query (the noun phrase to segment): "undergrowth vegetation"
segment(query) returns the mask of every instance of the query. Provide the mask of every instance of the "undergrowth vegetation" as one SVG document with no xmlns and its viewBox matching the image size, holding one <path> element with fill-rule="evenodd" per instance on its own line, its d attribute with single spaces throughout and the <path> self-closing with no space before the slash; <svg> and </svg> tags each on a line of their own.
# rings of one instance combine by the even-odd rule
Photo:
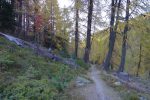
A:
<svg viewBox="0 0 150 100">
<path fill-rule="evenodd" d="M 106 83 L 108 85 L 114 89 L 116 91 L 118 91 L 118 93 L 120 96 L 122 100 L 149 100 L 150 99 L 150 95 L 145 93 L 139 92 L 135 90 L 130 88 L 126 85 L 122 83 L 119 85 L 115 85 L 114 83 L 118 81 L 114 78 L 106 74 L 102 73 L 101 76 L 101 77 Z"/>
<path fill-rule="evenodd" d="M 52 61 L 46 58 L 41 57 L 34 54 L 31 49 L 23 48 L 19 47 L 14 44 L 9 42 L 5 39 L 0 37 L 0 99 L 11 100 L 56 100 L 56 99 L 60 93 L 62 93 L 67 86 L 69 82 L 73 79 L 80 73 L 79 69 L 72 69 L 68 66 L 57 62 Z"/>
<path fill-rule="evenodd" d="M 86 63 L 81 59 L 76 59 L 76 63 L 83 68 L 87 70 L 90 68 L 90 64 Z"/>
</svg>

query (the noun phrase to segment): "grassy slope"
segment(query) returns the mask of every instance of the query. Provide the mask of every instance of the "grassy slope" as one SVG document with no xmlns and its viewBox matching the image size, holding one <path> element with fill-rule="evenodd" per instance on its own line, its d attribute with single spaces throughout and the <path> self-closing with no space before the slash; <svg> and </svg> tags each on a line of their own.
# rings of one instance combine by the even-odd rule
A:
<svg viewBox="0 0 150 100">
<path fill-rule="evenodd" d="M 150 99 L 150 94 L 148 94 L 141 92 L 135 90 L 130 88 L 124 84 L 118 85 L 118 86 L 114 84 L 114 83 L 118 81 L 112 77 L 108 74 L 101 73 L 101 78 L 105 81 L 107 85 L 111 86 L 114 90 L 118 91 L 119 94 L 122 99 L 123 100 L 141 100 L 140 98 L 144 98 L 142 100 L 148 100 Z"/>
<path fill-rule="evenodd" d="M 9 100 L 7 99 L 14 100 L 25 100 L 29 99 L 36 100 L 51 100 L 58 99 L 58 97 L 63 91 L 67 86 L 70 81 L 77 75 L 81 72 L 78 70 L 73 70 L 71 69 L 66 65 L 56 62 L 54 62 L 48 59 L 38 56 L 35 55 L 30 49 L 24 48 L 19 47 L 14 44 L 9 42 L 5 39 L 1 37 L 0 38 L 0 99 L 4 99 Z"/>
</svg>

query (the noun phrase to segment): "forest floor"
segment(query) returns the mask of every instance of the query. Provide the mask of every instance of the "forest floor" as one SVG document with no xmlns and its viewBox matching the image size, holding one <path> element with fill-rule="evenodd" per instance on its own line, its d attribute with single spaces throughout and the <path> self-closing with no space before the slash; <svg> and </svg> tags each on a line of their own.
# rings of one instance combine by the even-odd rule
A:
<svg viewBox="0 0 150 100">
<path fill-rule="evenodd" d="M 101 78 L 100 75 L 100 71 L 94 66 L 96 65 L 92 65 L 92 66 L 89 72 L 88 71 L 88 76 L 93 82 L 91 84 L 87 84 L 86 86 L 74 88 L 70 93 L 71 97 L 71 100 L 121 100 L 121 99 L 117 92 L 112 89 L 114 88 L 112 88 L 107 85 L 106 84 Z"/>
<path fill-rule="evenodd" d="M 142 98 L 145 98 L 145 93 L 144 96 L 140 93 L 141 94 L 135 93 L 137 92 L 131 90 L 131 91 L 123 85 L 122 84 L 119 86 L 112 86 L 116 80 L 113 79 L 105 75 L 105 77 L 103 74 L 101 70 L 99 69 L 94 65 L 92 65 L 86 76 L 87 76 L 89 80 L 91 80 L 93 81 L 88 84 L 86 84 L 83 86 L 78 87 L 74 87 L 71 91 L 69 89 L 69 93 L 70 97 L 69 100 L 122 100 L 123 97 L 121 96 L 124 96 L 125 99 L 123 99 L 124 100 L 148 100 L 150 99 L 133 99 L 138 97 Z M 42 47 L 40 47 L 40 51 L 42 52 L 42 55 L 47 56 L 50 58 L 54 58 L 59 61 L 69 65 L 74 65 L 77 63 L 71 60 L 70 60 L 55 56 L 49 53 L 48 50 Z M 24 43 L 28 45 L 30 49 L 31 48 L 35 48 L 33 44 L 24 41 L 22 42 L 19 38 L 19 41 L 17 38 L 11 37 L 8 35 L 5 36 L 8 38 L 9 38 L 9 40 L 14 42 L 18 45 L 22 45 L 21 43 Z M 140 87 L 144 87 L 149 90 L 149 81 L 148 83 L 147 81 L 142 84 L 138 85 Z M 135 81 L 136 85 L 142 82 L 137 81 L 139 82 Z M 150 97 L 149 94 L 146 94 L 146 98 L 147 98 L 148 95 L 148 98 Z M 127 99 L 130 95 L 131 99 Z M 121 95 L 119 94 L 124 94 L 122 95 Z M 85 64 L 84 66 L 86 66 Z M 110 83 L 109 81 L 110 79 Z M 133 80 L 132 81 L 133 83 Z"/>
</svg>

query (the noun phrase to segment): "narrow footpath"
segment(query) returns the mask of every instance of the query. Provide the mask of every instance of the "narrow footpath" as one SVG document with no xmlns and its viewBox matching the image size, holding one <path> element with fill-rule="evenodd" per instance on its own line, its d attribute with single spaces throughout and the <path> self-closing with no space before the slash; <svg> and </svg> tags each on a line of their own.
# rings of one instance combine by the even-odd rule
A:
<svg viewBox="0 0 150 100">
<path fill-rule="evenodd" d="M 121 99 L 117 93 L 118 92 L 116 92 L 103 81 L 100 76 L 100 71 L 94 66 L 96 65 L 92 65 L 91 70 L 90 68 L 89 74 L 88 74 L 91 79 L 92 81 L 93 79 L 93 83 L 91 84 L 89 84 L 83 87 L 77 88 L 73 90 L 72 91 L 72 96 L 71 100 L 121 100 Z"/>
</svg>

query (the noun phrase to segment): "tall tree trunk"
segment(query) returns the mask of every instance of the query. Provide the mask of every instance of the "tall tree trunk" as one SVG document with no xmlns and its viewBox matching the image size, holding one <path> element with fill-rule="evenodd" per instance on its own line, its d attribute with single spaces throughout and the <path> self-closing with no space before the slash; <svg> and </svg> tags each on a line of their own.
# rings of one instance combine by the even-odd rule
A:
<svg viewBox="0 0 150 100">
<path fill-rule="evenodd" d="M 54 16 L 54 10 L 53 3 L 54 2 L 50 1 L 50 7 L 51 5 L 50 10 L 50 30 L 52 38 L 53 39 L 54 34 L 55 36 L 54 23 L 55 22 L 54 19 L 55 19 Z"/>
<path fill-rule="evenodd" d="M 19 14 L 18 12 L 19 16 L 18 25 L 19 28 L 18 33 L 18 37 L 21 31 L 22 33 L 22 9 L 23 3 L 22 2 L 24 1 L 20 0 L 19 1 Z"/>
<path fill-rule="evenodd" d="M 30 22 L 30 18 L 29 14 L 26 14 L 26 24 L 27 22 L 26 29 L 26 34 L 28 37 L 29 32 Z M 29 8 L 29 1 L 26 1 L 27 4 L 26 9 L 27 13 L 28 13 L 30 9 Z"/>
<path fill-rule="evenodd" d="M 24 12 L 23 17 L 23 37 L 25 40 L 26 34 L 26 14 Z"/>
<path fill-rule="evenodd" d="M 138 77 L 139 75 L 139 71 L 141 66 L 142 56 L 142 43 L 140 43 L 140 47 L 139 56 L 139 60 L 137 70 L 136 76 Z"/>
<path fill-rule="evenodd" d="M 91 29 L 92 21 L 93 7 L 93 0 L 89 0 L 88 7 L 88 19 L 87 32 L 86 46 L 85 49 L 84 60 L 85 62 L 89 62 L 89 58 L 91 46 Z"/>
<path fill-rule="evenodd" d="M 116 9 L 117 0 L 112 0 L 111 7 L 111 16 L 110 27 L 110 31 L 109 44 L 109 48 L 104 64 L 104 70 L 108 71 L 109 69 L 110 64 L 111 60 L 114 47 L 116 36 L 116 32 L 115 31 L 117 30 L 118 24 L 119 12 L 121 0 L 119 0 L 118 6 L 117 9 L 118 8 L 116 20 L 117 22 L 115 27 L 114 28 L 115 18 Z"/>
<path fill-rule="evenodd" d="M 26 29 L 26 34 L 28 37 L 29 31 L 30 23 L 30 19 L 29 15 L 27 15 L 27 19 L 26 22 L 27 20 L 26 24 L 27 22 Z"/>
<path fill-rule="evenodd" d="M 14 11 L 15 7 L 15 3 L 16 1 L 15 0 L 11 0 L 11 3 L 13 11 L 13 29 L 11 31 L 14 35 L 15 31 L 15 24 L 14 26 L 15 22 L 14 19 L 15 21 L 15 12 Z"/>
<path fill-rule="evenodd" d="M 28 5 L 27 1 L 22 2 L 25 4 L 23 4 L 24 6 L 24 12 L 23 10 L 24 14 L 24 38 L 25 40 L 27 36 L 27 32 L 28 20 L 28 15 L 27 13 L 28 9 L 27 11 L 28 7 L 27 9 Z"/>
<path fill-rule="evenodd" d="M 33 29 L 34 35 L 34 39 L 36 46 L 35 50 L 37 55 L 39 54 L 39 34 L 38 29 L 36 25 L 37 18 L 39 9 L 37 7 L 36 9 L 36 5 L 38 5 L 38 1 L 34 0 L 35 8 L 34 6 L 34 25 Z"/>
<path fill-rule="evenodd" d="M 76 8 L 76 17 L 75 30 L 75 58 L 79 57 L 78 56 L 78 50 L 79 36 L 78 29 L 79 25 L 78 27 L 79 19 L 79 9 L 78 4 L 79 6 L 79 0 L 76 0 L 75 6 Z"/>
<path fill-rule="evenodd" d="M 130 0 L 127 0 L 126 7 L 126 15 L 125 19 L 126 23 L 125 21 L 125 26 L 123 34 L 122 48 L 122 51 L 121 60 L 118 72 L 123 72 L 124 70 L 125 63 L 126 57 L 126 45 L 127 35 L 129 24 L 129 12 Z"/>
<path fill-rule="evenodd" d="M 150 72 L 149 70 L 149 74 L 148 78 L 150 79 Z"/>
</svg>

